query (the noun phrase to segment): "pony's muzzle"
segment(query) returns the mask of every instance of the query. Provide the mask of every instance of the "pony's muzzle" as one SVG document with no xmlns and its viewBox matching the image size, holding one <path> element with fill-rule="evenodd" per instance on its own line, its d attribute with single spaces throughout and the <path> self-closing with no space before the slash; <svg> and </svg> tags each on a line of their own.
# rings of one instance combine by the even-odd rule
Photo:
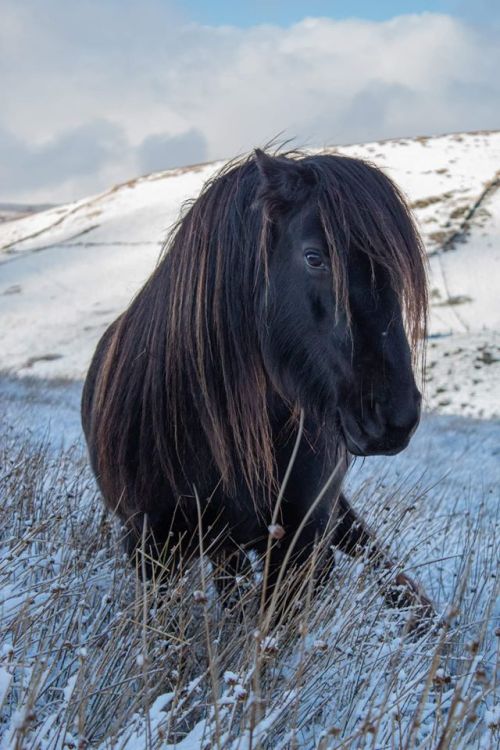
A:
<svg viewBox="0 0 500 750">
<path fill-rule="evenodd" d="M 376 402 L 369 409 L 365 408 L 359 416 L 348 410 L 340 412 L 340 419 L 347 447 L 350 453 L 361 456 L 378 455 L 393 455 L 406 448 L 420 421 L 421 403 L 421 395 L 416 388 L 415 393 L 406 402 L 397 404 L 389 402 L 384 404 Z"/>
</svg>

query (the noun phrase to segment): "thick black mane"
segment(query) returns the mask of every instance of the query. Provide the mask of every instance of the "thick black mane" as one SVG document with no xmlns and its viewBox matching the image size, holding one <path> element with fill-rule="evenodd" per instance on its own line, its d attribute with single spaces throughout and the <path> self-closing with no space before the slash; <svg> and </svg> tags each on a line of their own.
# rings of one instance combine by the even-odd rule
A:
<svg viewBox="0 0 500 750">
<path fill-rule="evenodd" d="M 239 476 L 253 493 L 257 487 L 271 488 L 275 480 L 274 436 L 268 410 L 271 386 L 262 358 L 260 340 L 269 261 L 278 220 L 309 202 L 317 207 L 328 248 L 336 305 L 349 315 L 347 259 L 353 245 L 364 252 L 372 264 L 385 268 L 403 309 L 413 353 L 425 330 L 427 299 L 422 245 L 403 197 L 382 171 L 365 162 L 337 155 L 288 154 L 272 158 L 260 152 L 228 165 L 207 184 L 172 233 L 158 267 L 128 308 L 107 333 L 94 371 L 91 412 L 100 416 L 91 424 L 90 413 L 85 416 L 87 432 L 92 432 L 91 449 L 103 492 L 125 514 L 150 507 L 160 474 L 177 493 L 185 492 L 186 483 L 216 469 L 225 491 L 233 493 Z M 301 405 L 289 404 L 291 414 Z"/>
</svg>

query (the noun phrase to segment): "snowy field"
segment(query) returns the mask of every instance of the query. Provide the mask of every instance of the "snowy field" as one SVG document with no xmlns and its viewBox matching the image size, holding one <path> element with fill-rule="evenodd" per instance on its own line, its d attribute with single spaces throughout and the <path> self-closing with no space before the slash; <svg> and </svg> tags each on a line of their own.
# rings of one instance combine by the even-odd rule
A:
<svg viewBox="0 0 500 750">
<path fill-rule="evenodd" d="M 426 414 L 408 449 L 397 457 L 356 461 L 347 483 L 353 502 L 412 577 L 419 579 L 434 602 L 439 618 L 420 638 L 405 632 L 408 612 L 387 608 L 379 591 L 381 582 L 365 565 L 340 555 L 331 586 L 312 602 L 306 587 L 301 609 L 267 631 L 252 605 L 257 596 L 249 582 L 239 582 L 238 594 L 249 603 L 238 614 L 213 596 L 212 571 L 196 564 L 190 572 L 176 571 L 162 600 L 155 587 L 141 587 L 120 551 L 120 529 L 105 516 L 87 465 L 78 415 L 82 379 L 99 335 L 127 302 L 153 268 L 167 227 L 176 219 L 183 200 L 194 197 L 218 164 L 146 176 L 89 199 L 0 223 L 0 688 L 0 748 L 62 748 L 181 748 L 359 748 L 492 749 L 500 746 L 500 619 L 499 590 L 500 442 L 500 133 L 478 133 L 350 146 L 338 151 L 368 158 L 388 170 L 407 194 L 417 216 L 429 252 L 432 307 L 425 388 Z"/>
</svg>

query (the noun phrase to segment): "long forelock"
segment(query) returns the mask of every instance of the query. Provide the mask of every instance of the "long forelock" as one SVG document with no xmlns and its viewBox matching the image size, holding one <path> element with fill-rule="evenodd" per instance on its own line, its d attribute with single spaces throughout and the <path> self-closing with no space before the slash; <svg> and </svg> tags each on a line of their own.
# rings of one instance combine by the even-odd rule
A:
<svg viewBox="0 0 500 750">
<path fill-rule="evenodd" d="M 334 291 L 337 309 L 341 306 L 350 322 L 348 263 L 349 248 L 353 246 L 367 256 L 371 263 L 373 279 L 375 267 L 380 266 L 388 273 L 391 285 L 399 298 L 414 362 L 423 354 L 428 311 L 426 257 L 424 248 L 406 200 L 392 181 L 376 167 L 360 160 L 336 156 L 306 158 L 306 160 L 316 172 L 318 184 L 318 208 L 323 231 L 326 239 L 332 267 Z"/>
</svg>

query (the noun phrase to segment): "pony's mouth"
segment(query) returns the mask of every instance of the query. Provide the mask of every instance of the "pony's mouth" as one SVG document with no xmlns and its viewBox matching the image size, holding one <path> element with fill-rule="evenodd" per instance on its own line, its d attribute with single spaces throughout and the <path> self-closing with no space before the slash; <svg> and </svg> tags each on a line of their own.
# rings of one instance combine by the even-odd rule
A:
<svg viewBox="0 0 500 750">
<path fill-rule="evenodd" d="M 392 430 L 382 423 L 371 420 L 368 424 L 362 426 L 353 415 L 339 411 L 339 421 L 348 451 L 353 455 L 360 456 L 383 455 L 394 455 L 406 448 L 416 427 L 410 431 Z"/>
</svg>

